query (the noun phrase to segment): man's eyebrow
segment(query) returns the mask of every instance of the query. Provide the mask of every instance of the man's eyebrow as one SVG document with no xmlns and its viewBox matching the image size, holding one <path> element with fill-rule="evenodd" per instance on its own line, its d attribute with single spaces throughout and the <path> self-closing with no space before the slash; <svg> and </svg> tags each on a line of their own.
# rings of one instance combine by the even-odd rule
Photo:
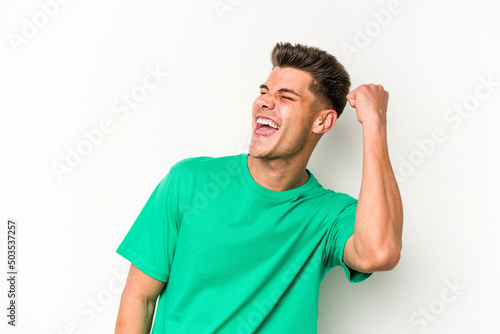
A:
<svg viewBox="0 0 500 334">
<path fill-rule="evenodd" d="M 290 89 L 286 88 L 282 88 L 277 91 L 280 93 L 288 93 L 298 96 L 296 97 L 301 97 L 298 93 Z M 264 89 L 269 90 L 269 89 L 265 84 L 261 84 L 263 85 L 260 85 L 260 89 Z"/>
</svg>

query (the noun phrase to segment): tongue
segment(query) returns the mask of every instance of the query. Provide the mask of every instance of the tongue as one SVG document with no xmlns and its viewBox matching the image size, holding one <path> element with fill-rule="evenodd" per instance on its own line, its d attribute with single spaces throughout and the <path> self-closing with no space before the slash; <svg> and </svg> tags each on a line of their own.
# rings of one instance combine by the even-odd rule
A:
<svg viewBox="0 0 500 334">
<path fill-rule="evenodd" d="M 262 126 L 256 130 L 255 133 L 255 134 L 259 135 L 268 136 L 273 134 L 278 130 L 269 126 Z"/>
</svg>

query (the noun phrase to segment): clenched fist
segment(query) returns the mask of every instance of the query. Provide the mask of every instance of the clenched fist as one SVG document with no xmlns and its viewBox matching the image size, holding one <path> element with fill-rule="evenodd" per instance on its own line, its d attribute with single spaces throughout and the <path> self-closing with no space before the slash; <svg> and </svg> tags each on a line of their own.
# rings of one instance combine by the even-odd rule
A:
<svg viewBox="0 0 500 334">
<path fill-rule="evenodd" d="M 385 126 L 386 124 L 386 116 L 389 94 L 381 85 L 370 84 L 366 84 L 358 87 L 352 91 L 346 96 L 347 100 L 352 107 L 356 109 L 358 121 L 362 124 L 369 124 L 373 122 L 378 122 Z"/>
</svg>

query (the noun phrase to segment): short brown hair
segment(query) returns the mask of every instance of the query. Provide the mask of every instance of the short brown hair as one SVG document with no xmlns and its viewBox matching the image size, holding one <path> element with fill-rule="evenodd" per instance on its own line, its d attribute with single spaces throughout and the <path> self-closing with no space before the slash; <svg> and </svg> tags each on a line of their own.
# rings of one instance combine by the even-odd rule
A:
<svg viewBox="0 0 500 334">
<path fill-rule="evenodd" d="M 271 59 L 273 67 L 290 67 L 302 70 L 307 72 L 312 76 L 313 80 L 309 88 L 323 106 L 334 109 L 339 118 L 346 105 L 346 98 L 351 84 L 349 75 L 342 64 L 332 55 L 318 48 L 297 44 L 285 43 L 281 42 L 276 44 L 272 52 Z"/>
</svg>

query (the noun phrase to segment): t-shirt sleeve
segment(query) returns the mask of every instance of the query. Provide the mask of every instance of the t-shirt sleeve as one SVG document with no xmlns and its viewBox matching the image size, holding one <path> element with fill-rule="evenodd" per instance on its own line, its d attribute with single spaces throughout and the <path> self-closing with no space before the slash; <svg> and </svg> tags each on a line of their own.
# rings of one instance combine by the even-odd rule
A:
<svg viewBox="0 0 500 334">
<path fill-rule="evenodd" d="M 150 196 L 134 223 L 117 249 L 116 252 L 128 260 L 144 273 L 151 277 L 164 282 L 168 281 L 179 232 L 175 175 L 172 169 L 170 171 L 158 185 Z"/>
<path fill-rule="evenodd" d="M 357 201 L 353 199 L 352 203 L 345 207 L 336 217 L 327 234 L 325 257 L 325 266 L 329 269 L 338 266 L 342 267 L 348 280 L 352 283 L 357 283 L 363 281 L 372 275 L 372 273 L 362 273 L 348 267 L 343 260 L 343 256 L 345 245 L 350 236 L 354 234 L 354 225 L 357 205 Z"/>
</svg>

